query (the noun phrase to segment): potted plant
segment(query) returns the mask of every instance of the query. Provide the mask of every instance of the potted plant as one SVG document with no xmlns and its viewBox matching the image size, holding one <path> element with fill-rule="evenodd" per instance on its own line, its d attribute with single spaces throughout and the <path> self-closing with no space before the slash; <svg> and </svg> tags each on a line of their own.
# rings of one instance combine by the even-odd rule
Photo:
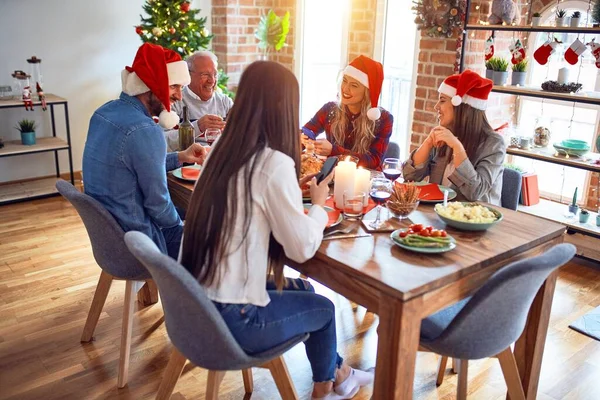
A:
<svg viewBox="0 0 600 400">
<path fill-rule="evenodd" d="M 507 79 L 508 75 L 508 61 L 502 58 L 495 57 L 489 60 L 492 63 L 493 75 L 492 79 L 495 85 L 502 85 L 506 84 Z"/>
<path fill-rule="evenodd" d="M 593 21 L 593 27 L 600 27 L 600 1 L 596 0 L 594 4 L 593 9 L 591 14 Z"/>
<path fill-rule="evenodd" d="M 579 215 L 579 219 L 580 223 L 587 223 L 588 220 L 590 215 L 588 211 L 585 209 L 581 209 L 581 211 Z"/>
<path fill-rule="evenodd" d="M 19 130 L 21 134 L 21 141 L 23 145 L 34 145 L 36 142 L 35 126 L 36 127 L 35 121 L 26 119 L 22 119 L 24 120 L 19 121 L 17 126 L 15 126 L 15 129 Z"/>
<path fill-rule="evenodd" d="M 578 189 L 576 186 L 573 197 L 572 202 L 568 207 L 569 212 L 576 215 L 578 211 L 579 206 L 577 204 L 577 195 Z"/>
<path fill-rule="evenodd" d="M 566 14 L 567 14 L 566 10 L 562 9 L 557 9 L 556 14 L 555 23 L 556 27 L 560 27 L 565 26 L 565 20 L 567 16 Z"/>
<path fill-rule="evenodd" d="M 576 11 L 572 13 L 570 20 L 570 27 L 579 27 L 581 13 L 580 11 Z"/>
<path fill-rule="evenodd" d="M 289 18 L 290 16 L 289 11 L 285 13 L 283 17 L 277 16 L 273 10 L 269 10 L 268 14 L 261 17 L 257 30 L 255 32 L 255 38 L 259 40 L 258 47 L 263 50 L 262 59 L 268 59 L 268 54 L 273 51 L 279 51 L 288 44 L 285 43 L 289 29 Z"/>
<path fill-rule="evenodd" d="M 492 58 L 491 57 L 489 61 L 488 59 L 485 63 L 486 71 L 485 77 L 488 79 L 492 79 L 493 77 L 493 66 L 491 62 Z"/>
<path fill-rule="evenodd" d="M 526 70 L 528 65 L 528 59 L 523 59 L 519 63 L 512 65 L 512 71 L 511 84 L 518 86 L 524 86 L 527 74 Z"/>
<path fill-rule="evenodd" d="M 541 18 L 541 14 L 538 12 L 534 12 L 532 18 L 532 26 L 534 27 L 539 26 Z"/>
</svg>

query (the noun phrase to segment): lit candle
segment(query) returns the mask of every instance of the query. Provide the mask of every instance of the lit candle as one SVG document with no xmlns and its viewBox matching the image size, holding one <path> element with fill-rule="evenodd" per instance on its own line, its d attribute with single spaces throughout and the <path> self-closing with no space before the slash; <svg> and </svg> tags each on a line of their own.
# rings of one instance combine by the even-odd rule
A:
<svg viewBox="0 0 600 400">
<path fill-rule="evenodd" d="M 561 84 L 567 84 L 569 79 L 569 69 L 566 67 L 562 67 L 564 68 L 559 69 L 558 78 L 558 83 Z"/>
<path fill-rule="evenodd" d="M 368 195 L 370 187 L 370 171 L 367 170 L 360 167 L 356 170 L 356 175 L 354 184 L 354 188 L 355 194 L 361 192 L 365 193 L 364 201 L 363 201 L 365 208 L 368 204 Z"/>
<path fill-rule="evenodd" d="M 351 161 L 349 157 L 344 161 L 339 161 L 335 169 L 334 182 L 334 198 L 335 206 L 339 209 L 344 209 L 344 204 L 343 195 L 345 191 L 350 195 L 354 195 L 354 185 L 356 169 L 356 163 Z"/>
</svg>

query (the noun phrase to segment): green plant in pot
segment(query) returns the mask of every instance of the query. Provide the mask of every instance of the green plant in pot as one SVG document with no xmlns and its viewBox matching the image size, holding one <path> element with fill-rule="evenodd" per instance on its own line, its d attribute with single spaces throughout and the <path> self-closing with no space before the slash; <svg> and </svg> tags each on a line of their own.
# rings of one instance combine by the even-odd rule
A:
<svg viewBox="0 0 600 400">
<path fill-rule="evenodd" d="M 539 26 L 541 18 L 541 14 L 538 12 L 534 12 L 532 16 L 532 27 Z"/>
<path fill-rule="evenodd" d="M 598 0 L 594 2 L 593 8 L 591 14 L 593 21 L 593 27 L 599 27 L 600 25 L 600 0 Z"/>
<path fill-rule="evenodd" d="M 491 59 L 486 61 L 485 63 L 486 71 L 486 78 L 488 79 L 492 79 L 493 77 L 493 66 L 491 62 L 492 58 Z"/>
<path fill-rule="evenodd" d="M 570 27 L 579 27 L 580 22 L 581 12 L 579 11 L 574 11 L 571 16 L 570 21 Z"/>
<path fill-rule="evenodd" d="M 528 60 L 524 59 L 518 63 L 513 65 L 512 68 L 511 84 L 513 85 L 524 86 L 527 74 Z"/>
<path fill-rule="evenodd" d="M 24 119 L 19 121 L 17 126 L 15 126 L 15 129 L 19 130 L 21 134 L 21 141 L 23 145 L 34 145 L 36 142 L 36 136 L 35 132 L 36 124 L 33 120 Z"/>
<path fill-rule="evenodd" d="M 589 219 L 590 213 L 585 209 L 581 209 L 579 216 L 579 219 L 580 223 L 587 223 L 588 219 Z"/>
<path fill-rule="evenodd" d="M 578 189 L 576 186 L 573 197 L 572 202 L 568 207 L 569 212 L 573 214 L 577 214 L 579 207 L 577 204 L 577 197 Z"/>
<path fill-rule="evenodd" d="M 565 26 L 565 21 L 567 18 L 567 14 L 566 10 L 562 9 L 557 9 L 556 12 L 555 23 L 556 27 L 560 27 Z"/>
<path fill-rule="evenodd" d="M 503 85 L 506 83 L 508 75 L 508 61 L 502 58 L 498 57 L 494 57 L 488 61 L 491 62 L 493 71 L 494 71 L 492 79 L 495 85 Z"/>
<path fill-rule="evenodd" d="M 255 38 L 259 40 L 258 47 L 263 50 L 263 58 L 268 59 L 269 52 L 279 51 L 288 44 L 285 43 L 289 30 L 289 18 L 290 16 L 289 11 L 285 13 L 283 17 L 277 16 L 273 10 L 269 10 L 268 14 L 261 17 L 257 30 L 255 32 Z"/>
</svg>

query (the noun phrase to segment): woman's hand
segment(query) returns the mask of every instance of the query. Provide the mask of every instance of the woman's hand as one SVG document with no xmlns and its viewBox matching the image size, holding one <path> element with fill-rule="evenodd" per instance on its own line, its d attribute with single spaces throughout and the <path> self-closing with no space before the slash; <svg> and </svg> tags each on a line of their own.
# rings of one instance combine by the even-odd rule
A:
<svg viewBox="0 0 600 400">
<path fill-rule="evenodd" d="M 328 156 L 331 154 L 332 150 L 332 144 L 326 139 L 319 139 L 314 142 L 316 154 L 324 156 Z"/>
<path fill-rule="evenodd" d="M 305 176 L 299 180 L 299 185 L 301 188 L 305 185 L 306 185 L 311 181 L 313 177 L 314 177 L 319 173 L 312 173 L 314 174 L 309 174 Z"/>
<path fill-rule="evenodd" d="M 315 177 L 312 177 L 310 187 L 311 201 L 313 205 L 325 206 L 324 205 L 329 195 L 329 189 L 328 185 L 333 178 L 333 172 L 323 180 L 320 184 L 317 184 L 317 181 Z"/>
<path fill-rule="evenodd" d="M 450 130 L 442 126 L 438 126 L 433 128 L 429 136 L 433 135 L 433 142 L 436 147 L 440 147 L 445 144 L 452 148 L 454 152 L 457 152 L 465 149 L 460 141 Z"/>
</svg>

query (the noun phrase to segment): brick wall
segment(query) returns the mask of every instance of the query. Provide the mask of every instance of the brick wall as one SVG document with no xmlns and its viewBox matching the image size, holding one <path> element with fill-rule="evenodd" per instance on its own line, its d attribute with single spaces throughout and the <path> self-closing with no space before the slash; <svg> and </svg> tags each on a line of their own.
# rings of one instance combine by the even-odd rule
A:
<svg viewBox="0 0 600 400">
<path fill-rule="evenodd" d="M 271 8 L 281 17 L 286 11 L 290 11 L 290 31 L 286 40 L 289 46 L 278 53 L 270 54 L 268 58 L 273 61 L 277 61 L 292 69 L 294 61 L 293 54 L 295 11 L 296 0 L 213 0 L 212 15 L 212 29 L 215 36 L 212 42 L 213 50 L 219 59 L 220 67 L 230 76 L 229 85 L 233 87 L 237 86 L 241 74 L 245 67 L 254 61 L 262 58 L 262 52 L 257 45 L 257 41 L 254 36 L 254 32 L 260 20 L 260 16 L 265 15 Z"/>
<path fill-rule="evenodd" d="M 375 11 L 377 7 L 377 0 L 352 0 L 351 5 L 351 10 L 349 27 L 348 46 L 348 60 L 350 61 L 360 55 L 372 57 L 374 52 L 376 17 Z"/>
</svg>

